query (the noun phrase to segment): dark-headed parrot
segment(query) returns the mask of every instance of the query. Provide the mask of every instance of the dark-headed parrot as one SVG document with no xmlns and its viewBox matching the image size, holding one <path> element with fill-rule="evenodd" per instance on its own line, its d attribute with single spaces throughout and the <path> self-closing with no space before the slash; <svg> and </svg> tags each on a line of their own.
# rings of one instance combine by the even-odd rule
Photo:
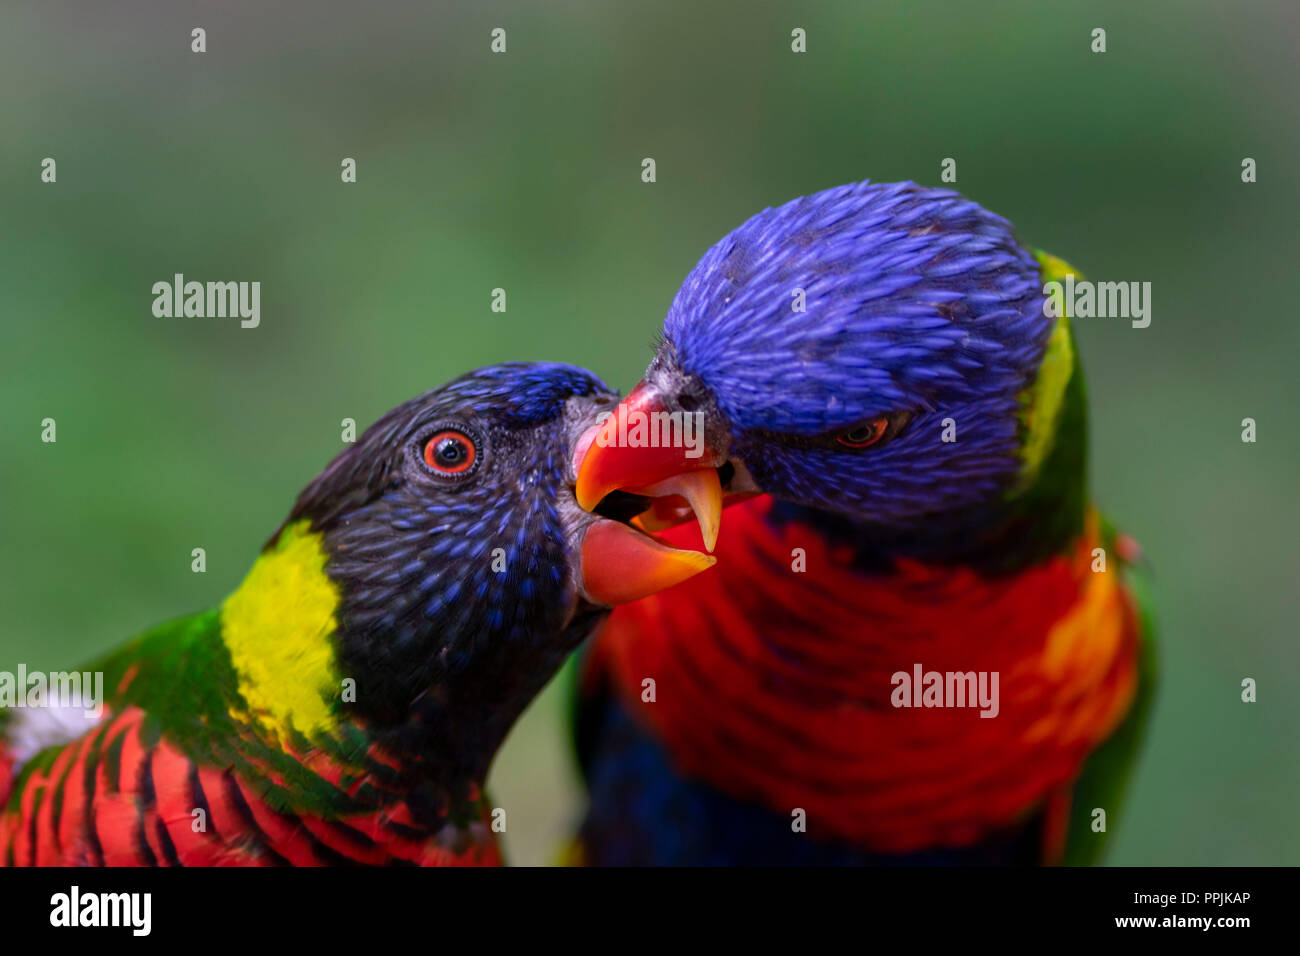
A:
<svg viewBox="0 0 1300 956">
<path fill-rule="evenodd" d="M 610 605 L 672 584 L 714 563 L 708 556 L 665 549 L 638 529 L 579 510 L 573 496 L 575 451 L 618 399 L 600 380 L 572 365 L 518 363 L 472 372 L 389 411 L 308 484 L 239 587 L 216 608 L 159 626 L 83 670 L 103 675 L 104 698 L 0 710 L 0 863 L 8 865 L 176 865 L 487 864 L 499 862 L 483 782 L 494 752 L 521 711 Z"/>
<path fill-rule="evenodd" d="M 576 491 L 583 507 L 619 510 L 678 547 L 717 548 L 714 571 L 615 611 L 597 636 L 580 672 L 574 732 L 591 802 L 571 859 L 592 864 L 1058 863 L 1091 861 L 1107 843 L 1150 699 L 1153 659 L 1136 546 L 1094 511 L 1085 488 L 1086 406 L 1084 379 L 1064 303 L 1049 284 L 1073 270 L 1020 244 L 1008 222 L 954 192 L 899 183 L 839 187 L 762 211 L 710 248 L 671 303 L 654 361 L 584 455 Z"/>
</svg>

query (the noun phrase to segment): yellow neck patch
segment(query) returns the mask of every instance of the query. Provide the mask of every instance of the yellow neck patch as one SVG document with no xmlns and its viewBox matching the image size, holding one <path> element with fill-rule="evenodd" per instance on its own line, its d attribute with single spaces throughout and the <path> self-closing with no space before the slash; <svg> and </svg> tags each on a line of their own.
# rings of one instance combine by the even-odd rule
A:
<svg viewBox="0 0 1300 956">
<path fill-rule="evenodd" d="M 248 712 L 232 716 L 256 723 L 282 741 L 292 729 L 308 737 L 329 730 L 336 720 L 332 703 L 340 698 L 341 684 L 332 639 L 337 626 L 336 612 L 341 598 L 337 587 L 324 571 L 326 557 L 319 534 L 311 532 L 309 523 L 303 520 L 283 529 L 273 549 L 260 555 L 242 584 L 224 603 L 221 610 L 222 631 Z"/>
<path fill-rule="evenodd" d="M 1047 344 L 1035 382 L 1019 396 L 1022 403 L 1021 419 L 1025 435 L 1021 450 L 1022 466 L 1021 480 L 1026 485 L 1033 480 L 1052 447 L 1067 386 L 1075 366 L 1075 356 L 1068 316 L 1061 296 L 1057 296 L 1056 311 L 1058 315 Z M 1041 266 L 1044 283 L 1063 280 L 1067 273 L 1079 274 L 1073 268 L 1058 258 L 1040 252 L 1036 254 Z"/>
</svg>

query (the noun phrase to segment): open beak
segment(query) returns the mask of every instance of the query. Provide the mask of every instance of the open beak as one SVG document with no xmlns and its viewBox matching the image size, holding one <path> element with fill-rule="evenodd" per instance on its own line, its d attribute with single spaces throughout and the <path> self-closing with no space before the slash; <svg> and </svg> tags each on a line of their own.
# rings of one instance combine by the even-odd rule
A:
<svg viewBox="0 0 1300 956">
<path fill-rule="evenodd" d="M 600 603 L 623 603 L 675 584 L 715 564 L 712 554 L 672 548 L 651 537 L 650 533 L 695 517 L 705 549 L 712 552 L 718 537 L 724 496 L 717 466 L 726 456 L 704 444 L 704 428 L 682 429 L 682 413 L 670 418 L 662 401 L 654 390 L 642 382 L 624 399 L 604 424 L 595 428 L 578 450 L 576 497 L 580 507 L 603 516 L 589 529 L 583 551 L 584 582 L 588 593 Z"/>
<path fill-rule="evenodd" d="M 596 605 L 613 606 L 637 600 L 679 583 L 713 566 L 717 559 L 711 555 L 689 550 L 675 549 L 628 525 L 611 519 L 598 518 L 587 530 L 582 547 L 582 588 L 587 599 Z"/>
<path fill-rule="evenodd" d="M 712 552 L 719 530 L 723 493 L 716 466 L 723 456 L 705 444 L 703 427 L 693 427 L 688 433 L 682 426 L 683 416 L 690 413 L 677 413 L 675 425 L 658 394 L 643 382 L 635 387 L 600 428 L 583 455 L 578 468 L 576 495 L 579 506 L 594 511 L 611 492 L 620 491 L 653 499 L 656 507 L 642 519 L 662 528 L 664 522 L 687 508 L 697 518 L 706 549 Z"/>
</svg>

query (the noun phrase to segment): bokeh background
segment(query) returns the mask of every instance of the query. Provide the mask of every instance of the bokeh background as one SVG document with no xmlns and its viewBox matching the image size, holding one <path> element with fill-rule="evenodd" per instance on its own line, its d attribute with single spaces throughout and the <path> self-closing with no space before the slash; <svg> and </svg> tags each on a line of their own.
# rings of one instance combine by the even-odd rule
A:
<svg viewBox="0 0 1300 956">
<path fill-rule="evenodd" d="M 468 368 L 507 359 L 563 359 L 591 367 L 624 389 L 637 379 L 674 290 L 704 249 L 754 212 L 802 194 L 865 178 L 938 184 L 941 159 L 958 160 L 958 189 L 1012 220 L 1026 240 L 1064 256 L 1094 278 L 1153 282 L 1153 324 L 1140 331 L 1117 319 L 1077 322 L 1092 391 L 1093 488 L 1106 509 L 1141 541 L 1156 569 L 1163 628 L 1163 690 L 1111 863 L 1300 863 L 1297 487 L 1300 468 L 1295 301 L 1298 11 L 1293 3 L 793 3 L 302 4 L 6 1 L 0 25 L 0 667 L 64 668 L 160 620 L 210 605 L 234 587 L 301 487 L 339 448 L 341 418 L 367 423 L 399 401 Z M 517 727 L 492 776 L 515 862 L 548 862 L 582 805 L 554 686 Z M 262 281 L 262 327 L 245 331 L 234 320 L 153 318 L 150 286 L 173 276 Z M 1239 702 L 1242 677 L 1259 680 L 1259 703 Z M 341 158 L 358 159 L 358 184 L 340 183 Z M 488 33 L 506 27 L 509 52 L 493 56 Z M 207 548 L 208 573 L 190 573 L 190 550 Z M 1240 442 L 1240 420 L 1258 420 L 1258 444 Z M 207 29 L 208 53 L 190 53 L 192 27 Z M 45 156 L 57 159 L 57 186 L 38 180 Z M 44 417 L 58 420 L 58 444 L 39 442 Z M 1107 29 L 1108 52 L 1090 53 L 1091 28 Z M 491 288 L 507 289 L 507 313 L 489 311 Z M 1240 162 L 1257 159 L 1259 183 L 1241 183 Z M 658 182 L 641 183 L 640 160 L 656 158 Z M 790 52 L 792 28 L 807 30 L 808 53 Z"/>
</svg>

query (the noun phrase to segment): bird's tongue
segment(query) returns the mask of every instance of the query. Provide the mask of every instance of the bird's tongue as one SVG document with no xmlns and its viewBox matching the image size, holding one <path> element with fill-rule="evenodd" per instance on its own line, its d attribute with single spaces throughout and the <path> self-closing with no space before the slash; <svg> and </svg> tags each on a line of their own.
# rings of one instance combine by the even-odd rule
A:
<svg viewBox="0 0 1300 956">
<path fill-rule="evenodd" d="M 582 588 L 587 598 L 594 604 L 610 606 L 634 601 L 679 583 L 714 565 L 716 557 L 695 551 L 674 549 L 631 527 L 609 519 L 600 518 L 593 522 L 586 532 L 582 547 L 581 566 Z"/>
</svg>

